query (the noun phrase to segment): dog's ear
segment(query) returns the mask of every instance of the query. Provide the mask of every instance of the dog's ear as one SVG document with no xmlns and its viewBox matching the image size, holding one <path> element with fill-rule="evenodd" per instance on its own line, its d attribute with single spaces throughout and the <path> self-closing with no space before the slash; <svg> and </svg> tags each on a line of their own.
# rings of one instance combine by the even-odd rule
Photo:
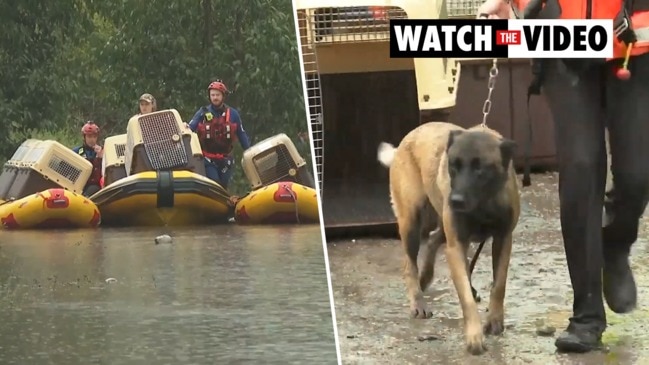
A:
<svg viewBox="0 0 649 365">
<path fill-rule="evenodd" d="M 463 131 L 461 130 L 451 130 L 449 133 L 449 135 L 447 143 L 447 152 L 450 147 L 451 147 L 454 142 L 454 141 L 459 135 L 463 133 Z"/>
<path fill-rule="evenodd" d="M 509 165 L 512 160 L 517 147 L 517 145 L 515 141 L 508 139 L 502 139 L 500 144 L 501 158 L 502 163 L 504 168 L 508 169 Z"/>
</svg>

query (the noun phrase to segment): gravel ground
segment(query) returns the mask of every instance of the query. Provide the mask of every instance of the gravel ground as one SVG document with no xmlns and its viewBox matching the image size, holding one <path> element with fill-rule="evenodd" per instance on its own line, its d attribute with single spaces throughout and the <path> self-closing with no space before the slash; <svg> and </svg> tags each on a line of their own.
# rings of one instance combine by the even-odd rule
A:
<svg viewBox="0 0 649 365">
<path fill-rule="evenodd" d="M 438 256 L 436 278 L 426 293 L 434 313 L 433 318 L 426 320 L 409 319 L 405 287 L 402 277 L 402 250 L 398 239 L 346 239 L 328 243 L 338 326 L 343 364 L 576 364 L 649 364 L 649 310 L 643 305 L 648 297 L 649 280 L 647 265 L 649 258 L 647 225 L 643 224 L 639 240 L 634 248 L 632 262 L 639 290 L 639 308 L 631 314 L 617 315 L 609 311 L 609 327 L 603 338 L 609 351 L 584 355 L 560 355 L 555 353 L 554 338 L 567 325 L 571 310 L 571 291 L 561 238 L 558 210 L 557 174 L 533 175 L 533 186 L 522 190 L 522 214 L 515 236 L 505 307 L 507 329 L 502 337 L 489 337 L 487 341 L 488 352 L 478 358 L 465 353 L 459 305 L 443 254 Z M 490 244 L 488 242 L 474 271 L 474 285 L 483 299 L 479 306 L 482 316 L 486 310 L 491 274 Z M 539 330 L 552 332 L 553 327 L 557 333 L 540 335 Z"/>
</svg>

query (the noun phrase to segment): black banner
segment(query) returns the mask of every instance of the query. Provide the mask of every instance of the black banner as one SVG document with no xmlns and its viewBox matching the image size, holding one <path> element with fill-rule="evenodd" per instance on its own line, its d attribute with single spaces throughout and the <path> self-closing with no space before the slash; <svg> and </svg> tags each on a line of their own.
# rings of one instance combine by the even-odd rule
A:
<svg viewBox="0 0 649 365">
<path fill-rule="evenodd" d="M 392 19 L 390 23 L 390 58 L 508 58 L 508 45 L 497 45 L 496 40 L 497 31 L 508 31 L 508 21 L 504 19 Z"/>
</svg>

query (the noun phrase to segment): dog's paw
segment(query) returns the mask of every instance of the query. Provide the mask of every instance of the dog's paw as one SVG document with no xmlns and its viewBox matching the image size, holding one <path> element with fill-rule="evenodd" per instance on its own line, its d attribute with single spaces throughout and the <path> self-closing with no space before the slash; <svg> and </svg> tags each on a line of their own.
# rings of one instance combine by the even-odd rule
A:
<svg viewBox="0 0 649 365">
<path fill-rule="evenodd" d="M 432 317 L 432 311 L 427 308 L 424 304 L 420 302 L 421 303 L 416 303 L 415 305 L 411 306 L 411 316 L 412 318 L 421 319 L 428 319 Z"/>
<path fill-rule="evenodd" d="M 478 355 L 482 354 L 487 351 L 487 348 L 484 340 L 484 336 L 481 330 L 473 332 L 466 333 L 466 348 L 469 353 L 473 355 Z"/>
<path fill-rule="evenodd" d="M 492 315 L 490 313 L 484 326 L 484 333 L 490 335 L 501 335 L 504 331 L 505 328 L 504 323 L 504 319 L 502 315 Z"/>
</svg>

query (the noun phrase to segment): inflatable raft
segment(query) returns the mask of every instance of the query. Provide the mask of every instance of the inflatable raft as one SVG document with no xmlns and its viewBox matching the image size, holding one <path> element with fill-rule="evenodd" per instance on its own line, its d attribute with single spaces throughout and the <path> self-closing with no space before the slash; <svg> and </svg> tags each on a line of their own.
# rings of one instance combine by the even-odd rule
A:
<svg viewBox="0 0 649 365">
<path fill-rule="evenodd" d="M 99 226 L 101 219 L 98 207 L 90 200 L 79 194 L 60 188 L 53 188 L 13 201 L 8 201 L 0 203 L 0 222 L 4 228 L 12 230 L 21 229 L 46 229 L 69 228 L 94 228 Z"/>
<path fill-rule="evenodd" d="M 293 182 L 277 182 L 253 191 L 238 201 L 235 210 L 235 221 L 239 224 L 315 224 L 319 223 L 319 214 L 317 194 L 316 190 Z"/>
<path fill-rule="evenodd" d="M 120 179 L 105 187 L 90 198 L 99 208 L 102 218 L 102 225 L 109 226 L 184 226 L 225 223 L 232 210 L 229 193 L 217 183 L 201 175 L 185 170 L 176 171 L 145 171 Z"/>
</svg>

